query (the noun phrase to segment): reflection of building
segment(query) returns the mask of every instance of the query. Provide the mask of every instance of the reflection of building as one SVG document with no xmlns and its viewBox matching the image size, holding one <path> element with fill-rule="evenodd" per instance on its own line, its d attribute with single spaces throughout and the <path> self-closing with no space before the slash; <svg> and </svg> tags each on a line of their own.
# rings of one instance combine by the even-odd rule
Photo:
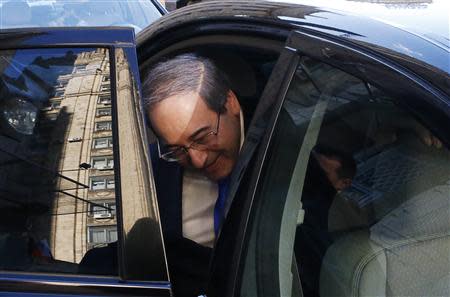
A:
<svg viewBox="0 0 450 297">
<path fill-rule="evenodd" d="M 60 146 L 53 148 L 55 152 L 50 152 L 51 159 L 48 167 L 53 168 L 57 167 L 58 172 L 66 178 L 58 178 L 57 193 L 54 199 L 50 245 L 53 255 L 56 259 L 72 262 L 79 262 L 88 249 L 98 245 L 117 240 L 117 233 L 114 188 L 115 184 L 113 167 L 114 163 L 112 146 L 111 95 L 109 65 L 109 56 L 106 48 L 79 54 L 75 61 L 73 73 L 59 76 L 58 84 L 53 97 L 50 101 L 50 106 L 46 108 L 46 119 L 57 123 L 50 139 L 60 142 Z M 57 131 L 59 126 L 65 131 Z"/>
<path fill-rule="evenodd" d="M 115 52 L 117 102 L 111 101 L 109 54 L 107 49 L 89 49 L 83 53 L 80 49 L 50 49 L 43 55 L 27 49 L 15 54 L 14 65 L 24 65 L 23 70 L 7 66 L 1 76 L 3 97 L 0 121 L 0 145 L 0 247 L 1 251 L 14 251 L 14 260 L 22 265 L 0 263 L 0 269 L 78 273 L 78 266 L 87 250 L 118 240 L 116 192 L 121 194 L 123 238 L 123 252 L 140 264 L 146 259 L 133 257 L 142 245 L 136 239 L 148 234 L 152 238 L 159 238 L 161 232 L 157 219 L 156 202 L 150 198 L 154 192 L 141 105 L 130 66 L 137 65 L 128 63 L 126 52 L 120 49 Z M 161 242 L 156 240 L 144 248 L 152 255 L 162 252 Z M 121 188 L 119 193 L 116 184 L 120 168 Z M 113 102 L 117 115 L 113 123 L 111 107 Z M 12 91 L 21 91 L 18 96 Z"/>
</svg>

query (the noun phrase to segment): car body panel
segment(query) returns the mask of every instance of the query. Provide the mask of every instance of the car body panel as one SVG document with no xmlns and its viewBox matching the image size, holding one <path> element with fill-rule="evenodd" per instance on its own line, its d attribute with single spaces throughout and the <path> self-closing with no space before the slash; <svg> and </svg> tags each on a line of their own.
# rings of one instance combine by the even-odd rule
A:
<svg viewBox="0 0 450 297">
<path fill-rule="evenodd" d="M 327 10 L 339 14 L 351 14 L 368 19 L 378 20 L 379 21 L 409 32 L 445 48 L 449 48 L 448 38 L 450 33 L 448 26 L 442 25 L 448 23 L 448 4 L 445 0 L 425 1 L 417 1 L 413 2 L 409 1 L 363 1 L 341 0 L 334 1 L 308 0 L 286 0 L 279 2 L 307 5 L 318 7 L 323 7 Z"/>
<path fill-rule="evenodd" d="M 254 27 L 254 34 L 267 34 L 281 38 L 286 38 L 287 34 L 284 30 L 296 29 L 308 32 L 322 33 L 362 45 L 384 55 L 388 55 L 394 61 L 418 73 L 425 79 L 435 84 L 446 93 L 450 93 L 448 82 L 443 77 L 449 76 L 450 71 L 449 48 L 423 37 L 374 18 L 366 18 L 355 13 L 336 11 L 319 7 L 292 4 L 268 2 L 254 2 L 250 3 L 235 1 L 222 2 L 208 1 L 204 4 L 196 4 L 177 10 L 155 22 L 155 24 L 143 30 L 137 38 L 139 60 L 145 58 L 153 46 L 158 48 L 158 44 L 152 45 L 154 39 L 164 46 L 164 37 L 158 38 L 163 32 L 162 28 L 173 30 L 180 29 L 180 22 L 186 28 L 191 25 L 196 28 L 205 28 L 200 32 L 189 31 L 187 35 L 203 34 L 209 29 L 219 28 L 211 25 L 221 22 L 222 31 L 226 27 L 229 35 L 234 31 L 241 31 Z M 437 81 L 433 72 L 442 73 Z M 187 37 L 185 32 L 183 37 Z M 202 17 L 198 18 L 199 13 Z"/>
</svg>

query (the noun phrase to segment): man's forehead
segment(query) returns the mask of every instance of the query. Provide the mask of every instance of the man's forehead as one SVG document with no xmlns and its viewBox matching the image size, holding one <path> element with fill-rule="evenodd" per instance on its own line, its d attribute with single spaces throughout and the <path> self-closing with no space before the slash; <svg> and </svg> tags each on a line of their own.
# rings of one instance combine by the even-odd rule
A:
<svg viewBox="0 0 450 297">
<path fill-rule="evenodd" d="M 195 129 L 198 125 L 202 124 L 202 120 L 210 110 L 209 109 L 204 101 L 197 93 L 193 92 L 189 93 L 172 96 L 161 101 L 152 108 L 150 112 L 150 119 L 157 133 L 169 143 L 177 143 L 182 137 L 189 137 L 189 131 Z"/>
</svg>

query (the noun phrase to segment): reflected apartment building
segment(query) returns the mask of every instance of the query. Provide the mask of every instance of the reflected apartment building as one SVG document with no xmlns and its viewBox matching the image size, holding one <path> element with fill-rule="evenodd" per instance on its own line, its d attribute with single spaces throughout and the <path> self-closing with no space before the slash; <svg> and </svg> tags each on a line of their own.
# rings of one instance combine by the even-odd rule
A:
<svg viewBox="0 0 450 297">
<path fill-rule="evenodd" d="M 156 205 L 150 205 L 154 188 L 150 175 L 150 159 L 141 104 L 125 50 L 116 50 L 115 57 L 117 103 L 112 101 L 110 58 L 108 49 L 80 48 L 47 49 L 45 53 L 31 49 L 2 53 L 5 63 L 0 66 L 1 87 L 0 114 L 0 243 L 0 269 L 23 271 L 79 273 L 82 260 L 88 250 L 117 241 L 118 235 L 116 199 L 121 198 L 123 218 L 121 224 L 126 250 L 132 254 L 134 249 L 142 247 L 134 244 L 134 238 L 143 234 L 159 236 L 160 230 Z M 120 159 L 120 169 L 121 197 L 116 197 Z M 112 102 L 118 116 L 113 121 Z M 113 269 L 102 273 L 111 274 L 118 273 Z"/>
<path fill-rule="evenodd" d="M 48 168 L 55 168 L 60 174 L 56 181 L 54 202 L 52 207 L 51 226 L 49 245 L 54 259 L 75 263 L 79 263 L 86 251 L 94 247 L 103 245 L 117 240 L 117 230 L 116 207 L 114 191 L 115 186 L 112 129 L 110 69 L 108 49 L 99 49 L 90 52 L 84 52 L 77 55 L 72 73 L 59 76 L 53 98 L 49 99 L 51 105 L 44 109 L 44 119 L 49 123 L 54 122 L 50 142 L 57 144 L 50 147 L 54 150 L 49 152 Z"/>
</svg>

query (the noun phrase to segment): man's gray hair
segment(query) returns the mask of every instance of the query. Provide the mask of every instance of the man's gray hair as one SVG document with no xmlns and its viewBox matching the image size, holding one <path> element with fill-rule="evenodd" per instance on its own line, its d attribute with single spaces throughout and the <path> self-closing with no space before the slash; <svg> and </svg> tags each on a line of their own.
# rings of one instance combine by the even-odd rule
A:
<svg viewBox="0 0 450 297">
<path fill-rule="evenodd" d="M 151 68 L 147 74 L 143 86 L 143 98 L 146 109 L 150 110 L 159 102 L 172 96 L 185 94 L 193 92 L 198 94 L 212 110 L 221 113 L 225 111 L 225 104 L 230 87 L 227 79 L 224 75 L 210 59 L 192 54 L 182 54 L 158 63 Z"/>
</svg>

